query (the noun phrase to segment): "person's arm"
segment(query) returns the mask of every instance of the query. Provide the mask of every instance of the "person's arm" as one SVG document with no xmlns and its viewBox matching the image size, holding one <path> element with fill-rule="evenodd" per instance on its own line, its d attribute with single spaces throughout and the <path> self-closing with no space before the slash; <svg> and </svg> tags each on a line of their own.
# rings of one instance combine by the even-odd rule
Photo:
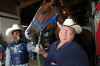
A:
<svg viewBox="0 0 100 66">
<path fill-rule="evenodd" d="M 35 55 L 36 52 L 34 51 L 35 47 L 35 46 L 32 41 L 30 42 L 28 42 L 27 45 L 27 50 L 31 59 L 34 61 Z"/>
<path fill-rule="evenodd" d="M 34 47 L 33 42 L 28 42 L 27 45 L 27 51 L 30 52 L 34 52 L 35 46 Z"/>
<path fill-rule="evenodd" d="M 5 66 L 11 66 L 11 62 L 10 53 L 10 51 L 8 47 L 5 52 L 6 56 L 5 61 Z"/>
<path fill-rule="evenodd" d="M 41 55 L 45 58 L 47 58 L 48 54 L 42 47 L 40 49 L 37 45 L 36 48 L 33 44 L 33 42 L 29 42 L 27 45 L 27 48 L 28 52 L 33 52 L 37 53 Z"/>
</svg>

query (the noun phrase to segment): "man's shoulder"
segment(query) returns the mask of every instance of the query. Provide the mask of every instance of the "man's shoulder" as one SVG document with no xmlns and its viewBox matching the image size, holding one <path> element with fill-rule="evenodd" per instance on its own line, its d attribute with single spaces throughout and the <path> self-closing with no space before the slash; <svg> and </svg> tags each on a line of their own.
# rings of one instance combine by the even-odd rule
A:
<svg viewBox="0 0 100 66">
<path fill-rule="evenodd" d="M 81 48 L 79 44 L 77 42 L 73 41 L 72 41 L 69 46 L 70 47 L 77 48 Z"/>
<path fill-rule="evenodd" d="M 60 41 L 56 41 L 51 44 L 49 45 L 52 46 L 56 46 L 59 42 Z"/>
<path fill-rule="evenodd" d="M 73 52 L 80 53 L 85 52 L 83 48 L 76 42 L 71 42 L 69 45 L 64 48 L 66 50 L 65 53 L 68 49 L 68 51 Z"/>
</svg>

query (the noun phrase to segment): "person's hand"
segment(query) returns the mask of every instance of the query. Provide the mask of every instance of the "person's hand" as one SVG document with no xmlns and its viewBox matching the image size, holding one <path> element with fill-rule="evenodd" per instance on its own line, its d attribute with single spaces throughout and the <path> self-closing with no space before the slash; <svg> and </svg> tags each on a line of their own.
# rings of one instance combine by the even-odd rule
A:
<svg viewBox="0 0 100 66">
<path fill-rule="evenodd" d="M 46 51 L 44 50 L 42 46 L 36 45 L 36 47 L 34 51 L 35 52 L 41 55 L 45 58 L 47 58 L 47 54 L 48 55 Z"/>
<path fill-rule="evenodd" d="M 47 52 L 42 48 L 39 48 L 39 52 L 42 56 L 43 55 Z"/>
<path fill-rule="evenodd" d="M 35 50 L 34 48 L 34 52 L 35 52 L 42 55 L 43 53 L 44 55 L 45 51 L 42 46 L 36 45 Z"/>
</svg>

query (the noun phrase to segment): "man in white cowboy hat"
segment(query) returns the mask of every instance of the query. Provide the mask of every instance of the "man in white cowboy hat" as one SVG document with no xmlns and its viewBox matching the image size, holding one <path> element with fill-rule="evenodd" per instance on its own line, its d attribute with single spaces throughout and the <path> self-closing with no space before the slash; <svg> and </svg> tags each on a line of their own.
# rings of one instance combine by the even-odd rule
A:
<svg viewBox="0 0 100 66">
<path fill-rule="evenodd" d="M 64 21 L 63 25 L 61 25 L 58 23 L 57 22 L 59 29 L 60 27 L 59 36 L 59 40 L 58 42 L 54 42 L 53 45 L 52 43 L 48 50 L 48 52 L 47 52 L 42 48 L 39 49 L 41 50 L 37 53 L 39 53 L 45 58 L 46 58 L 44 66 L 89 66 L 88 59 L 88 58 L 84 50 L 74 41 L 75 35 L 75 34 L 79 34 L 82 30 L 82 29 L 79 25 L 75 24 L 75 21 L 74 23 L 73 19 L 68 18 Z"/>
<path fill-rule="evenodd" d="M 6 30 L 6 34 L 7 38 L 9 36 L 11 36 L 11 41 L 6 50 L 6 57 L 5 66 L 28 66 L 29 57 L 29 53 L 33 52 L 34 48 L 33 43 L 31 42 L 26 41 L 28 40 L 23 39 L 24 35 L 23 37 L 22 31 L 22 27 L 19 27 L 21 26 L 17 24 L 13 24 L 12 27 Z"/>
</svg>

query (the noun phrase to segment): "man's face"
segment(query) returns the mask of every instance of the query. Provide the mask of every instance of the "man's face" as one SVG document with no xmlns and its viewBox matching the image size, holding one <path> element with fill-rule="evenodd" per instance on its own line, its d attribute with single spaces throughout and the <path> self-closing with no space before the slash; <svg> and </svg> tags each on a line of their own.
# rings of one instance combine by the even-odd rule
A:
<svg viewBox="0 0 100 66">
<path fill-rule="evenodd" d="M 21 39 L 21 31 L 13 31 L 12 34 L 12 39 L 15 41 L 17 41 Z"/>
<path fill-rule="evenodd" d="M 59 37 L 60 41 L 68 42 L 73 40 L 75 35 L 74 29 L 73 29 L 70 27 L 63 26 L 59 33 Z"/>
</svg>

